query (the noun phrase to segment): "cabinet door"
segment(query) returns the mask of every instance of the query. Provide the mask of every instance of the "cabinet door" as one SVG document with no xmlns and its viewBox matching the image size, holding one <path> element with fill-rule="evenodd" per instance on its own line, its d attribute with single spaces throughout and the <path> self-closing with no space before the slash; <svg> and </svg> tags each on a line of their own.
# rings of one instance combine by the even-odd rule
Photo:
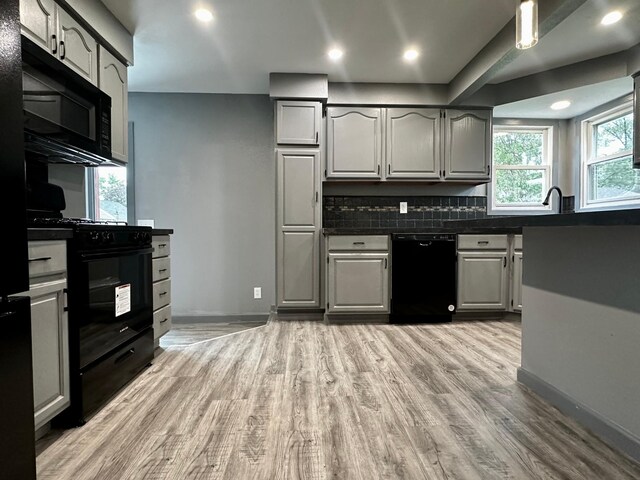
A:
<svg viewBox="0 0 640 480">
<path fill-rule="evenodd" d="M 321 218 L 320 191 L 320 154 L 318 150 L 292 150 L 278 149 L 277 154 L 277 214 L 279 229 L 309 229 L 314 230 L 320 227 Z"/>
<path fill-rule="evenodd" d="M 444 149 L 445 171 L 445 180 L 467 180 L 490 181 L 491 154 L 492 148 L 492 113 L 487 110 L 472 111 L 446 110 L 444 134 L 445 140 Z"/>
<path fill-rule="evenodd" d="M 389 284 L 388 253 L 383 253 L 329 253 L 328 282 L 328 313 L 389 313 Z"/>
<path fill-rule="evenodd" d="M 46 50 L 52 53 L 57 53 L 57 42 L 55 28 L 56 28 L 55 19 L 56 6 L 53 0 L 20 0 L 20 19 L 22 27 L 21 32 L 28 38 Z"/>
<path fill-rule="evenodd" d="M 112 101 L 111 116 L 111 138 L 112 158 L 126 163 L 128 159 L 128 97 L 127 66 L 123 64 L 104 48 L 100 47 L 99 88 L 110 96 Z"/>
<path fill-rule="evenodd" d="M 313 145 L 315 146 L 320 144 L 320 133 L 322 113 L 321 114 L 322 105 L 318 102 L 296 101 L 278 101 L 276 115 L 276 136 L 278 145 Z"/>
<path fill-rule="evenodd" d="M 634 147 L 634 165 L 636 168 L 640 168 L 640 99 L 640 72 L 634 78 Z"/>
<path fill-rule="evenodd" d="M 95 39 L 77 22 L 66 12 L 62 8 L 57 8 L 57 17 L 59 41 L 58 58 L 83 77 L 95 85 L 97 85 L 98 69 L 98 45 Z"/>
<path fill-rule="evenodd" d="M 512 281 L 512 306 L 514 311 L 522 311 L 522 283 L 523 261 L 523 253 L 516 251 L 513 256 L 513 261 L 512 270 L 513 274 Z"/>
<path fill-rule="evenodd" d="M 69 361 L 68 328 L 67 314 L 64 310 L 64 290 L 66 286 L 66 280 L 60 280 L 55 282 L 48 282 L 33 286 L 29 293 L 31 297 L 32 346 L 33 368 L 35 428 L 39 428 L 67 407 L 70 401 L 69 384 Z"/>
<path fill-rule="evenodd" d="M 374 179 L 381 179 L 382 126 L 382 110 L 378 108 L 354 108 L 332 107 L 327 109 L 327 178 Z"/>
<path fill-rule="evenodd" d="M 441 179 L 441 153 L 440 142 L 441 120 L 441 109 L 407 109 L 389 108 L 386 114 L 386 178 L 411 179 Z"/>
<path fill-rule="evenodd" d="M 483 252 L 459 252 L 458 257 L 458 310 L 491 310 L 495 311 L 506 310 L 507 284 L 507 252 Z"/>
<path fill-rule="evenodd" d="M 320 307 L 320 276 L 319 271 L 320 259 L 319 248 L 320 242 L 319 229 L 307 231 L 280 231 L 278 235 L 277 250 L 278 263 L 277 274 L 278 307 L 316 308 Z"/>
</svg>

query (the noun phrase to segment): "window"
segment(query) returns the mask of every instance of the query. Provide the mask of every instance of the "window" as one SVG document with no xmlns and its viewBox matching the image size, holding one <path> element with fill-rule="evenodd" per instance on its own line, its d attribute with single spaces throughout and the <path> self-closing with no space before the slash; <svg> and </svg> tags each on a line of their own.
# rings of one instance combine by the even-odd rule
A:
<svg viewBox="0 0 640 480">
<path fill-rule="evenodd" d="M 582 136 L 582 206 L 587 208 L 592 207 L 599 207 L 616 206 L 640 203 L 640 170 L 633 169 L 633 115 L 631 102 L 587 120 L 583 122 Z"/>
<path fill-rule="evenodd" d="M 551 209 L 542 205 L 544 198 L 551 183 L 551 159 L 552 127 L 528 127 L 498 126 L 494 129 L 493 144 L 493 169 L 494 173 L 491 186 L 491 210 L 496 211 L 547 211 Z"/>
<path fill-rule="evenodd" d="M 89 185 L 93 193 L 90 197 L 90 217 L 96 220 L 107 221 L 121 221 L 126 222 L 128 218 L 127 201 L 127 168 L 123 167 L 96 167 L 89 170 Z"/>
</svg>

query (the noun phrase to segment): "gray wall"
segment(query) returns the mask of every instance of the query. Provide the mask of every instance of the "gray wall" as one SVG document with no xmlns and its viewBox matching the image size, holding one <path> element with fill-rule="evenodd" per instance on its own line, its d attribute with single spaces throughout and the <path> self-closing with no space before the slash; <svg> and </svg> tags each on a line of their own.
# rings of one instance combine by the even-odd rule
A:
<svg viewBox="0 0 640 480">
<path fill-rule="evenodd" d="M 275 167 L 273 137 L 273 106 L 267 95 L 172 94 L 133 93 L 129 97 L 129 115 L 135 130 L 135 163 L 136 219 L 154 219 L 156 227 L 175 228 L 172 240 L 172 302 L 174 315 L 229 315 L 266 313 L 275 302 Z M 253 300 L 253 286 L 263 287 L 263 299 Z"/>
<path fill-rule="evenodd" d="M 524 248 L 525 252 L 523 284 L 522 343 L 522 368 L 556 389 L 575 403 L 584 406 L 640 444 L 640 416 L 637 411 L 640 404 L 640 350 L 637 345 L 640 334 L 640 297 L 637 290 L 638 278 L 640 227 L 635 226 L 619 227 L 524 228 Z"/>
<path fill-rule="evenodd" d="M 87 169 L 82 166 L 62 164 L 58 165 L 53 164 L 49 166 L 49 180 L 50 182 L 63 188 L 65 195 L 66 204 L 67 208 L 63 212 L 63 216 L 68 217 L 83 218 L 87 217 L 86 180 L 86 175 Z"/>
</svg>

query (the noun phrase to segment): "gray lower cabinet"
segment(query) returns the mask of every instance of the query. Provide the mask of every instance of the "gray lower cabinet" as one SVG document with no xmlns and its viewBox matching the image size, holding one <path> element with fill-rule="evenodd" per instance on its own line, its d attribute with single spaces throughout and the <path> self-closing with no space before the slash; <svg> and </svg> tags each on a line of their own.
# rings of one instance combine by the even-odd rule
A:
<svg viewBox="0 0 640 480">
<path fill-rule="evenodd" d="M 100 59 L 99 82 L 99 88 L 110 96 L 112 101 L 111 110 L 111 147 L 113 160 L 114 159 L 126 164 L 128 158 L 128 87 L 127 66 L 122 63 L 104 48 L 100 46 L 99 61 Z"/>
<path fill-rule="evenodd" d="M 518 252 L 514 252 L 512 259 L 512 269 L 513 275 L 512 282 L 512 307 L 513 311 L 522 311 L 522 283 L 523 261 L 523 251 Z"/>
<path fill-rule="evenodd" d="M 502 311 L 507 310 L 508 286 L 508 235 L 459 235 L 458 240 L 458 311 Z"/>
<path fill-rule="evenodd" d="M 172 325 L 171 296 L 171 271 L 170 248 L 170 235 L 154 235 L 152 239 L 152 245 L 153 249 L 152 258 L 152 277 L 153 285 L 152 289 L 153 299 L 153 324 L 155 347 L 159 346 L 159 339 L 169 331 Z"/>
<path fill-rule="evenodd" d="M 640 71 L 634 75 L 634 165 L 636 168 L 640 168 Z"/>
<path fill-rule="evenodd" d="M 440 146 L 441 124 L 441 109 L 411 109 L 389 108 L 386 112 L 386 165 L 385 178 L 390 179 L 426 179 L 441 180 L 441 150 Z"/>
<path fill-rule="evenodd" d="M 276 143 L 279 145 L 294 145 L 319 146 L 322 116 L 322 104 L 319 102 L 286 100 L 276 102 Z"/>
<path fill-rule="evenodd" d="M 320 152 L 315 149 L 278 149 L 276 153 L 277 171 L 277 206 L 276 210 L 277 224 L 277 308 L 320 308 L 320 263 L 321 191 Z"/>
<path fill-rule="evenodd" d="M 34 421 L 36 430 L 43 426 L 70 404 L 69 365 L 69 334 L 66 304 L 67 275 L 66 270 L 66 241 L 29 242 L 30 290 L 24 294 L 31 297 L 32 356 L 33 364 L 34 408 Z"/>
<path fill-rule="evenodd" d="M 444 160 L 445 180 L 475 181 L 480 180 L 490 181 L 490 172 L 492 145 L 492 114 L 490 110 L 445 110 L 444 144 L 443 148 Z"/>
<path fill-rule="evenodd" d="M 329 236 L 327 240 L 327 280 L 326 284 L 327 304 L 326 312 L 330 314 L 349 313 L 374 313 L 385 314 L 389 313 L 390 298 L 389 285 L 390 281 L 389 236 Z"/>
<path fill-rule="evenodd" d="M 383 134 L 382 117 L 383 108 L 375 108 L 329 107 L 327 111 L 327 150 L 326 155 L 327 163 L 326 178 L 331 179 L 381 179 Z"/>
</svg>

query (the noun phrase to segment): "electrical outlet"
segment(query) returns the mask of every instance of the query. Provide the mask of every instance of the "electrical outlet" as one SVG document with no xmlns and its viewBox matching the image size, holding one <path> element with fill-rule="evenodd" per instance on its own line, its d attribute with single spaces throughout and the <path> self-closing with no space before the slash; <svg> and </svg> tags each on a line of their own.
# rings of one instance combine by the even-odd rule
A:
<svg viewBox="0 0 640 480">
<path fill-rule="evenodd" d="M 407 203 L 407 202 L 400 202 L 400 214 L 407 214 L 407 208 L 408 210 Z"/>
<path fill-rule="evenodd" d="M 261 299 L 262 297 L 261 287 L 254 287 L 254 299 Z"/>
</svg>

